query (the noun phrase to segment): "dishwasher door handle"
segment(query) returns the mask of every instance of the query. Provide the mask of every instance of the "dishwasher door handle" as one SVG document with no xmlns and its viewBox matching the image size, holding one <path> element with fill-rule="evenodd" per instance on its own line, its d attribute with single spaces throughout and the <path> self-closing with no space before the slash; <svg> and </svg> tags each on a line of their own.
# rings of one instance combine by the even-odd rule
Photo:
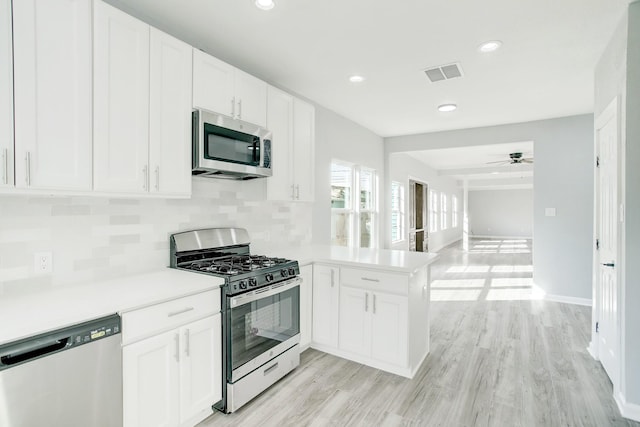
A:
<svg viewBox="0 0 640 427">
<path fill-rule="evenodd" d="M 17 347 L 7 354 L 0 356 L 0 363 L 7 366 L 37 358 L 47 354 L 53 353 L 65 347 L 69 341 L 69 337 L 43 343 L 39 343 Z"/>
</svg>

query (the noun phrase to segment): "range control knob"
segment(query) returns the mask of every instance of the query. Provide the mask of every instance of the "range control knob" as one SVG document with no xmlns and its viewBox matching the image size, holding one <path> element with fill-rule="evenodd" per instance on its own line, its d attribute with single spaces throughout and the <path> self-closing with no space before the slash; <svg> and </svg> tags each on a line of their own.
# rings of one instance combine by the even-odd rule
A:
<svg viewBox="0 0 640 427">
<path fill-rule="evenodd" d="M 291 267 L 290 267 L 288 271 L 289 273 L 290 274 L 288 275 L 295 276 L 296 272 L 295 273 L 295 268 Z"/>
<path fill-rule="evenodd" d="M 247 289 L 247 285 L 246 281 L 243 280 L 239 282 L 239 288 L 242 289 Z"/>
<path fill-rule="evenodd" d="M 289 274 L 288 270 L 287 269 L 283 269 L 280 271 L 281 277 L 286 278 Z"/>
<path fill-rule="evenodd" d="M 269 273 L 268 272 L 265 276 L 267 282 L 269 282 L 273 281 L 273 278 L 274 280 L 273 274 Z"/>
<path fill-rule="evenodd" d="M 249 285 L 250 287 L 254 287 L 257 286 L 257 282 L 256 278 L 249 278 Z"/>
</svg>

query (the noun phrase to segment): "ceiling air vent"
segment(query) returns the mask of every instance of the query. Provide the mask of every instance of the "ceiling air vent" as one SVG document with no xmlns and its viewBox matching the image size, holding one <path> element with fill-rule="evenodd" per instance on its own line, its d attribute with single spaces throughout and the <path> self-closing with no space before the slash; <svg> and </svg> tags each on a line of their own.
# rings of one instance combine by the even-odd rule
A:
<svg viewBox="0 0 640 427">
<path fill-rule="evenodd" d="M 462 69 L 458 63 L 453 63 L 455 64 L 451 64 L 434 67 L 423 70 L 431 82 L 435 82 L 445 80 L 462 77 Z"/>
</svg>

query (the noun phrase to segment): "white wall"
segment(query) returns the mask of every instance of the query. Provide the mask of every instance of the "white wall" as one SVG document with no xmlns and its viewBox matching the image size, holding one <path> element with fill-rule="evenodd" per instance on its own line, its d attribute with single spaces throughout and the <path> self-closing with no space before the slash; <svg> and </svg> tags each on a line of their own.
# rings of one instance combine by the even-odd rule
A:
<svg viewBox="0 0 640 427">
<path fill-rule="evenodd" d="M 533 244 L 534 282 L 552 296 L 570 297 L 590 300 L 591 293 L 593 198 L 593 115 L 583 115 L 530 122 L 389 138 L 385 138 L 385 152 L 389 153 L 444 148 L 485 145 L 523 141 L 534 141 L 535 162 L 534 167 L 534 207 Z M 544 217 L 546 207 L 556 207 L 557 217 Z"/>
<path fill-rule="evenodd" d="M 384 190 L 384 158 L 383 139 L 367 129 L 321 106 L 316 105 L 316 143 L 315 202 L 313 206 L 313 244 L 331 244 L 331 206 L 330 202 L 331 180 L 331 161 L 335 159 L 361 165 L 374 169 L 378 173 L 379 189 L 379 205 L 381 213 L 379 216 L 377 246 L 381 247 L 382 239 L 380 235 L 384 230 L 382 224 L 387 201 Z"/>
<path fill-rule="evenodd" d="M 41 287 L 45 288 L 117 277 L 163 268 L 169 264 L 169 234 L 188 229 L 237 226 L 248 229 L 252 242 L 252 253 L 267 253 L 271 247 L 298 246 L 311 243 L 311 227 L 309 221 L 301 220 L 312 216 L 311 204 L 265 201 L 264 195 L 265 180 L 234 181 L 194 178 L 193 198 L 184 200 L 146 199 L 123 199 L 96 197 L 80 197 L 0 195 L 0 294 Z M 54 272 L 46 275 L 36 275 L 33 268 L 33 254 L 40 251 L 52 251 Z"/>
<path fill-rule="evenodd" d="M 452 194 L 457 196 L 460 210 L 458 227 L 454 228 L 450 227 L 442 232 L 438 223 L 438 231 L 429 233 L 429 252 L 436 252 L 448 245 L 462 238 L 462 192 L 454 179 L 444 176 L 439 176 L 436 171 L 418 160 L 404 153 L 389 154 L 388 161 L 388 178 L 385 186 L 387 195 L 391 193 L 391 181 L 396 181 L 402 183 L 405 189 L 405 218 L 408 214 L 409 208 L 408 186 L 411 179 L 428 184 L 429 189 L 440 193 L 445 192 L 448 196 L 450 207 Z M 387 210 L 386 220 L 385 243 L 386 248 L 405 250 L 409 250 L 408 232 L 405 232 L 405 238 L 402 242 L 392 243 L 390 234 L 391 222 L 390 210 Z M 451 209 L 449 209 L 449 224 L 451 224 Z M 408 218 L 405 222 L 408 227 Z"/>
<path fill-rule="evenodd" d="M 511 189 L 509 190 L 492 190 L 470 191 L 468 197 L 468 210 L 469 232 L 470 236 L 520 237 L 531 238 L 533 234 L 533 189 Z"/>
</svg>

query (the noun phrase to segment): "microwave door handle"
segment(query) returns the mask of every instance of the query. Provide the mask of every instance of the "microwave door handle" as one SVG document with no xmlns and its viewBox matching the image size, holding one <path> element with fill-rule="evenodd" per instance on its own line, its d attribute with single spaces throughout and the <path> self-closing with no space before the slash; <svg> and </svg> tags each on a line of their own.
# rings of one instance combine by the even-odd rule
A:
<svg viewBox="0 0 640 427">
<path fill-rule="evenodd" d="M 260 143 L 259 139 L 255 139 L 253 142 L 253 162 L 258 163 L 260 159 Z"/>
</svg>

